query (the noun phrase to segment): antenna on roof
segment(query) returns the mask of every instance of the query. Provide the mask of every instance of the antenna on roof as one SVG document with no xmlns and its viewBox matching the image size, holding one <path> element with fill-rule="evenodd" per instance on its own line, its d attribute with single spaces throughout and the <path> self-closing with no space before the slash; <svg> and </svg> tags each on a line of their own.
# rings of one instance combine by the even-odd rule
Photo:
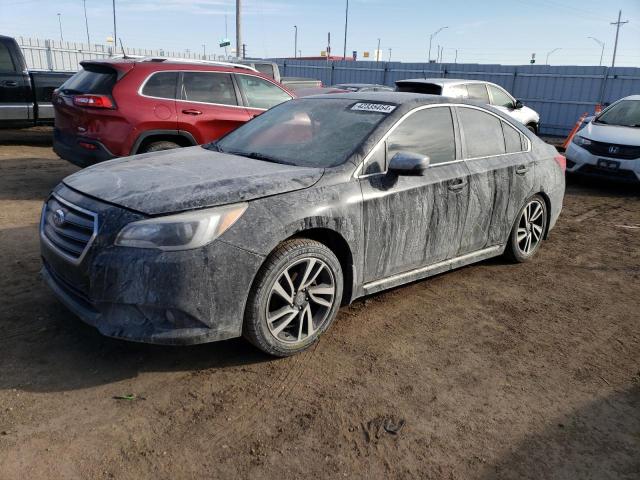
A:
<svg viewBox="0 0 640 480">
<path fill-rule="evenodd" d="M 117 39 L 119 40 L 122 52 L 123 57 L 121 58 L 126 59 L 131 58 L 126 55 L 126 53 L 123 45 L 122 40 L 121 38 Z"/>
</svg>

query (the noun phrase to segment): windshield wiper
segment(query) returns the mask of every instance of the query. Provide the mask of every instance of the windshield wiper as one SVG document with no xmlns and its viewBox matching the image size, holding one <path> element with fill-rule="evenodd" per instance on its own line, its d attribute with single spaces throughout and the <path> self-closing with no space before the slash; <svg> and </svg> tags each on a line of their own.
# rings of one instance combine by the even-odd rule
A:
<svg viewBox="0 0 640 480">
<path fill-rule="evenodd" d="M 218 142 L 212 142 L 205 145 L 203 145 L 203 147 L 209 150 L 217 151 L 218 152 L 224 153 L 224 150 L 216 143 Z"/>
<path fill-rule="evenodd" d="M 231 151 L 226 153 L 242 156 L 253 159 L 265 161 L 273 163 L 283 164 L 290 165 L 295 165 L 293 164 L 274 157 L 257 152 L 245 152 Z"/>
</svg>

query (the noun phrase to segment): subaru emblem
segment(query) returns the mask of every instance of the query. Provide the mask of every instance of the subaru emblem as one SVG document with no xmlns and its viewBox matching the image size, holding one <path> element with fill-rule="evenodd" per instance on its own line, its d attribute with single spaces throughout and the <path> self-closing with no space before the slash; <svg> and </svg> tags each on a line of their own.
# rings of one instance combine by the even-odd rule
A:
<svg viewBox="0 0 640 480">
<path fill-rule="evenodd" d="M 54 212 L 53 216 L 53 220 L 54 224 L 58 227 L 61 227 L 65 222 L 65 214 L 63 210 L 62 209 L 58 209 Z"/>
</svg>

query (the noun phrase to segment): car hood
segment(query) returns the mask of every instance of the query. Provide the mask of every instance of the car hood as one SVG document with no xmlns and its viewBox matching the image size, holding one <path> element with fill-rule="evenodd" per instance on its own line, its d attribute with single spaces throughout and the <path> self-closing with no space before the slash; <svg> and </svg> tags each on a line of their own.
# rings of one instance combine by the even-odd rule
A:
<svg viewBox="0 0 640 480">
<path fill-rule="evenodd" d="M 597 124 L 593 123 L 589 123 L 582 129 L 577 134 L 591 140 L 599 142 L 633 146 L 640 146 L 640 128 L 622 126 Z"/>
<path fill-rule="evenodd" d="M 210 151 L 198 146 L 132 156 L 101 163 L 78 172 L 64 179 L 65 185 L 84 194 L 149 215 L 157 215 L 233 203 L 307 188 L 318 182 L 325 169 L 292 166 L 251 159 L 245 157 Z"/>
</svg>

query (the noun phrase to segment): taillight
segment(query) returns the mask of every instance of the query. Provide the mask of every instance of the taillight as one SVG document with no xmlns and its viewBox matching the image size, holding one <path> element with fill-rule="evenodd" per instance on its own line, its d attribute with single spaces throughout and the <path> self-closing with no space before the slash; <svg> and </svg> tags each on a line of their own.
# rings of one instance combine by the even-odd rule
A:
<svg viewBox="0 0 640 480">
<path fill-rule="evenodd" d="M 73 97 L 73 101 L 74 105 L 78 106 L 96 108 L 106 108 L 111 109 L 115 108 L 115 104 L 112 99 L 108 96 L 104 95 L 94 95 L 86 94 L 84 95 L 77 95 Z"/>
<path fill-rule="evenodd" d="M 554 159 L 558 164 L 563 172 L 565 172 L 566 168 L 566 157 L 560 154 L 558 154 L 554 156 Z"/>
</svg>

